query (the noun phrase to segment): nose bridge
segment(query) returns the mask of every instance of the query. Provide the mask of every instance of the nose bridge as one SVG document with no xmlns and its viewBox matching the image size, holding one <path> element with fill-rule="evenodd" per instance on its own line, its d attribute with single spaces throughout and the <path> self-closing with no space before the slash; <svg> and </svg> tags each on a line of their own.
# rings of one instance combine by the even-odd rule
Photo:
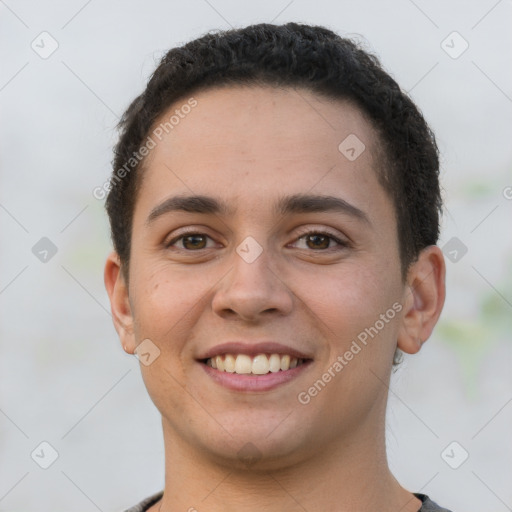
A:
<svg viewBox="0 0 512 512">
<path fill-rule="evenodd" d="M 232 233 L 233 239 L 236 244 L 233 263 L 236 265 L 240 264 L 240 268 L 244 270 L 244 265 L 241 264 L 252 265 L 258 261 L 258 269 L 261 264 L 270 265 L 270 254 L 273 235 L 272 227 L 275 221 L 268 212 L 268 208 L 263 208 L 261 203 L 253 203 L 251 198 L 240 198 L 237 211 L 237 221 Z M 237 256 L 242 261 L 237 261 Z"/>
<path fill-rule="evenodd" d="M 233 256 L 233 266 L 231 280 L 231 284 L 245 288 L 245 286 L 250 286 L 254 287 L 253 293 L 264 294 L 270 289 L 274 288 L 273 282 L 275 278 L 275 274 L 271 269 L 272 264 L 271 259 L 271 250 L 267 241 L 260 235 L 256 235 L 260 242 L 252 235 L 247 235 L 238 245 Z"/>
<path fill-rule="evenodd" d="M 279 276 L 273 263 L 272 251 L 269 247 L 266 238 L 264 241 L 260 229 L 259 234 L 246 236 L 236 247 L 233 254 L 232 267 L 221 287 L 214 296 L 213 308 L 220 314 L 228 309 L 242 317 L 252 318 L 266 311 L 272 310 L 284 313 L 289 312 L 292 304 L 291 293 L 287 286 Z"/>
</svg>

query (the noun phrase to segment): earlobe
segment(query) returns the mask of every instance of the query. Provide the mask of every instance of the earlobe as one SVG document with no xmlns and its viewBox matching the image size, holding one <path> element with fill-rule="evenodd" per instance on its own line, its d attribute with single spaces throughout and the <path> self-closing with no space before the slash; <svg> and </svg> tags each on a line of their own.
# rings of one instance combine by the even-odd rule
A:
<svg viewBox="0 0 512 512">
<path fill-rule="evenodd" d="M 404 291 L 403 304 L 404 304 L 402 322 L 398 336 L 398 346 L 403 352 L 411 354 L 417 353 L 421 348 L 423 344 L 430 336 L 438 320 L 444 305 L 445 295 L 445 275 L 446 271 L 444 257 L 438 246 L 429 246 L 422 250 L 416 262 L 412 264 L 408 272 L 407 281 Z"/>
<path fill-rule="evenodd" d="M 136 347 L 133 326 L 133 318 L 130 305 L 128 289 L 123 274 L 119 257 L 116 252 L 111 252 L 107 258 L 104 271 L 104 282 L 110 300 L 113 322 L 124 350 L 129 354 L 133 354 Z"/>
</svg>

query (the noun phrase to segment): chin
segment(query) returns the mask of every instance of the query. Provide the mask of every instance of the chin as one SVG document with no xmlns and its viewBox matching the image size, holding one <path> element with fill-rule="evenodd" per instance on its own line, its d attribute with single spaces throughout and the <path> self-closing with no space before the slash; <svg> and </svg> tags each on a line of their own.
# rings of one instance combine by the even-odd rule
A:
<svg viewBox="0 0 512 512">
<path fill-rule="evenodd" d="M 275 422 L 264 422 L 248 424 L 230 425 L 222 433 L 218 429 L 209 435 L 204 431 L 199 433 L 200 441 L 204 451 L 209 453 L 211 458 L 218 464 L 227 468 L 236 468 L 240 470 L 264 471 L 284 469 L 297 463 L 302 459 L 308 458 L 311 447 L 310 437 L 302 437 L 291 421 L 287 426 L 285 420 L 280 425 Z"/>
<path fill-rule="evenodd" d="M 209 451 L 211 459 L 218 465 L 227 469 L 236 469 L 242 471 L 260 471 L 264 472 L 284 470 L 295 465 L 302 460 L 308 458 L 305 448 L 301 451 L 301 446 L 295 442 L 293 445 L 287 440 L 276 440 L 272 442 L 262 439 L 251 441 L 234 441 L 226 444 L 222 443 L 214 446 L 210 445 L 205 448 Z"/>
</svg>

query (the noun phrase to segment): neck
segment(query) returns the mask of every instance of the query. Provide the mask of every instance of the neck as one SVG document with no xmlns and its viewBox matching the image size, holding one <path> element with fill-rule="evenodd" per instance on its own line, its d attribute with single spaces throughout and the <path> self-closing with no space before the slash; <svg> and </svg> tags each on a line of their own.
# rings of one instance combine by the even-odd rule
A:
<svg viewBox="0 0 512 512">
<path fill-rule="evenodd" d="M 376 510 L 383 512 L 417 512 L 421 506 L 421 501 L 400 486 L 389 470 L 385 448 L 384 421 L 368 418 L 368 422 L 359 426 L 350 438 L 321 445 L 314 451 L 314 455 L 288 465 L 265 470 L 233 469 L 228 460 L 224 465 L 204 455 L 204 451 L 184 442 L 164 419 L 163 424 L 166 458 L 166 472 L 164 496 L 153 510 L 164 512 L 188 511 L 193 512 L 247 512 L 257 510 L 263 512 L 325 511 L 348 512 Z M 380 429 L 375 425 L 383 425 Z"/>
</svg>

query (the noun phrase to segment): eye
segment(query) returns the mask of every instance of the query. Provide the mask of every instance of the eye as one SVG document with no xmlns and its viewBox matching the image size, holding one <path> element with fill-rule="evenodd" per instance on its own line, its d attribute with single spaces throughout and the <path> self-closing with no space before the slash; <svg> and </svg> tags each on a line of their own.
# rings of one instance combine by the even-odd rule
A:
<svg viewBox="0 0 512 512">
<path fill-rule="evenodd" d="M 348 247 L 349 243 L 338 238 L 331 233 L 324 231 L 312 230 L 302 234 L 297 240 L 299 241 L 305 239 L 306 247 L 315 250 L 334 249 L 336 248 L 329 247 L 331 241 L 333 241 L 343 248 Z"/>
<path fill-rule="evenodd" d="M 330 246 L 333 241 L 342 248 L 348 247 L 350 242 L 341 240 L 333 234 L 326 231 L 316 230 L 310 230 L 300 235 L 297 241 L 305 240 L 306 246 L 305 248 L 323 252 L 329 249 L 337 249 Z M 164 245 L 169 249 L 179 243 L 183 244 L 175 248 L 182 250 L 190 252 L 211 248 L 212 246 L 207 247 L 207 239 L 213 240 L 209 236 L 204 233 L 196 232 L 188 232 L 174 238 Z"/>
<path fill-rule="evenodd" d="M 177 248 L 179 249 L 188 251 L 199 250 L 208 248 L 205 244 L 207 239 L 211 239 L 209 236 L 203 233 L 195 232 L 188 232 L 190 233 L 185 233 L 173 239 L 166 244 L 166 248 L 170 248 L 178 242 L 182 242 L 182 246 Z"/>
</svg>

